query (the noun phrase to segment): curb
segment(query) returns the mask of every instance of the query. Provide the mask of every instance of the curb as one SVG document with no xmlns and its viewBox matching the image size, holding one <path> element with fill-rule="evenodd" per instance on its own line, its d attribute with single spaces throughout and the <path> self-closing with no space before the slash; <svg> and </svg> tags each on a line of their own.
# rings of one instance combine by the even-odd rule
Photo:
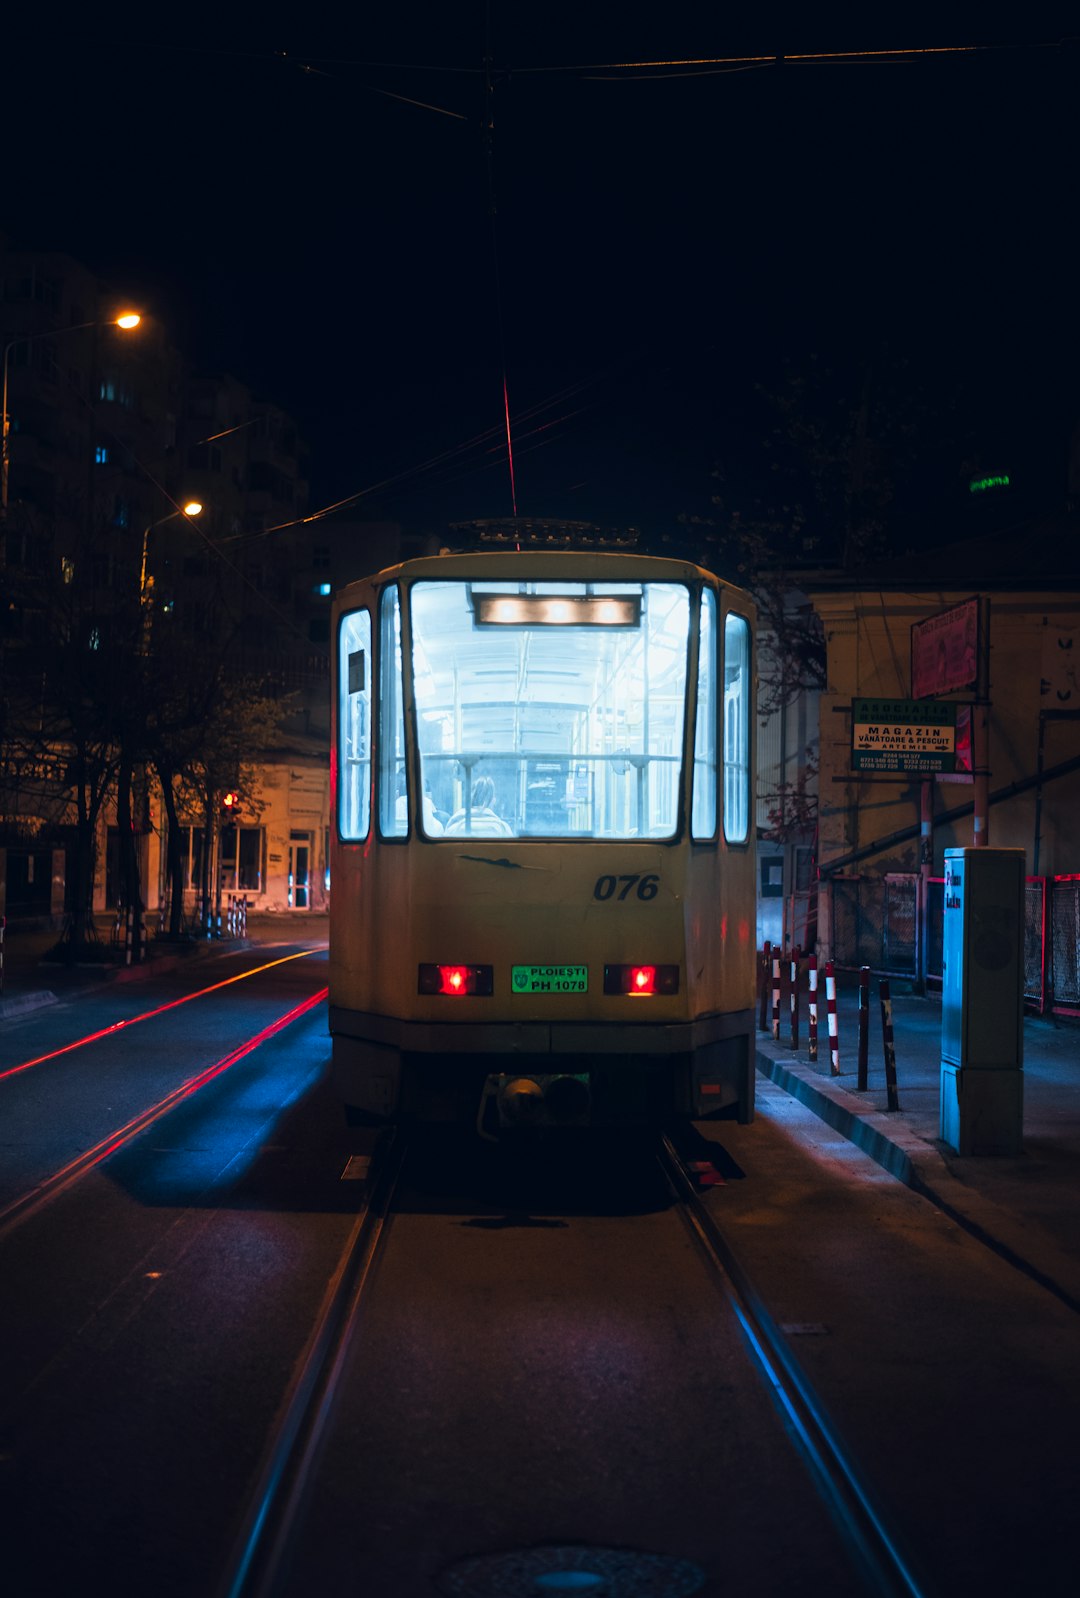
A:
<svg viewBox="0 0 1080 1598">
<path fill-rule="evenodd" d="M 756 1044 L 756 1069 L 865 1153 L 892 1176 L 935 1205 L 958 1225 L 1075 1312 L 1080 1314 L 1080 1272 L 1075 1261 L 1058 1249 L 1051 1239 L 1035 1236 L 1020 1217 L 975 1192 L 952 1172 L 945 1154 L 897 1117 L 899 1112 L 867 1112 L 862 1101 L 838 1086 L 823 1083 L 809 1065 L 776 1059 Z"/>
<path fill-rule="evenodd" d="M 70 1001 L 78 995 L 117 983 L 127 983 L 170 972 L 189 961 L 241 951 L 252 946 L 252 939 L 241 938 L 226 940 L 200 940 L 182 949 L 155 954 L 135 965 L 89 965 L 85 967 L 60 967 L 66 971 L 83 969 L 85 980 L 73 982 L 59 994 L 47 989 L 35 989 L 0 999 L 0 1021 L 20 1016 L 38 1009 Z"/>
<path fill-rule="evenodd" d="M 57 995 L 50 991 L 39 990 L 0 1000 L 0 1021 L 58 1003 Z"/>
<path fill-rule="evenodd" d="M 887 1122 L 882 1112 L 866 1113 L 861 1102 L 842 1088 L 830 1086 L 828 1091 L 816 1080 L 809 1067 L 803 1069 L 795 1062 L 785 1064 L 766 1053 L 758 1045 L 756 1057 L 757 1068 L 778 1086 L 805 1105 L 840 1134 L 858 1147 L 893 1176 L 907 1185 L 915 1185 L 915 1152 L 926 1150 L 926 1143 L 907 1128 L 901 1129 Z"/>
</svg>

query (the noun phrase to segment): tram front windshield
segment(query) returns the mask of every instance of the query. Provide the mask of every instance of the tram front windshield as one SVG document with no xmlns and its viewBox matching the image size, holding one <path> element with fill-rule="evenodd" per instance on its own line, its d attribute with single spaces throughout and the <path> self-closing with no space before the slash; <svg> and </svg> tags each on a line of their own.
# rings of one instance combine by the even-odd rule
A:
<svg viewBox="0 0 1080 1598">
<path fill-rule="evenodd" d="M 687 587 L 670 583 L 486 583 L 424 580 L 411 586 L 412 666 L 424 801 L 417 820 L 429 835 L 595 838 L 671 838 L 677 831 L 686 702 L 690 606 Z"/>
</svg>

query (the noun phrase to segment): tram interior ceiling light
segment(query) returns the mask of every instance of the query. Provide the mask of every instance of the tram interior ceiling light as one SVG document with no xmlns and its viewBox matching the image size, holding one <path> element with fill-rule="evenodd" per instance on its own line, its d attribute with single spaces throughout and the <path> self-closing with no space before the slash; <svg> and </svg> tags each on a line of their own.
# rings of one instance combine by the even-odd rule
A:
<svg viewBox="0 0 1080 1598">
<path fill-rule="evenodd" d="M 641 624 L 641 596 L 578 596 L 498 594 L 482 594 L 474 597 L 476 626 L 552 626 L 603 627 L 638 630 Z"/>
<path fill-rule="evenodd" d="M 422 995 L 457 996 L 490 996 L 493 992 L 493 967 L 486 965 L 460 965 L 429 963 L 421 963 L 418 968 L 418 993 Z"/>
</svg>

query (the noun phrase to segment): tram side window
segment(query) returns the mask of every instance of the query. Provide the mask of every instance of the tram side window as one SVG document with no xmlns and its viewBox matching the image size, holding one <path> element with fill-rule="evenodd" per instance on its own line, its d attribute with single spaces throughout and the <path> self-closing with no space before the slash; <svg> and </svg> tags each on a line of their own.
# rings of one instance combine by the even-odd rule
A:
<svg viewBox="0 0 1080 1598">
<path fill-rule="evenodd" d="M 338 639 L 338 827 L 340 837 L 347 842 L 366 838 L 370 827 L 371 618 L 367 610 L 346 614 L 341 620 Z"/>
<path fill-rule="evenodd" d="M 691 833 L 694 840 L 714 839 L 716 833 L 717 813 L 717 713 L 716 709 L 717 663 L 716 598 L 711 588 L 702 591 L 699 619 L 699 656 L 695 731 Z"/>
<path fill-rule="evenodd" d="M 408 800 L 402 670 L 400 602 L 397 585 L 384 589 L 380 605 L 379 667 L 380 673 L 378 772 L 379 810 L 379 830 L 384 837 L 405 837 L 408 831 Z"/>
<path fill-rule="evenodd" d="M 725 621 L 724 646 L 724 836 L 729 843 L 746 843 L 749 834 L 750 790 L 750 633 L 746 618 L 729 614 Z"/>
</svg>

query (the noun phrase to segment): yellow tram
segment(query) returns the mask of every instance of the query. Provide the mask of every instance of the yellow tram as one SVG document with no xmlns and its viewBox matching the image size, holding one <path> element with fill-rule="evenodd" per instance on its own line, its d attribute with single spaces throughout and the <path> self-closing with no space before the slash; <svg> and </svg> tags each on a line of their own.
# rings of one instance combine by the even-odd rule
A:
<svg viewBox="0 0 1080 1598">
<path fill-rule="evenodd" d="M 693 564 L 621 551 L 502 549 L 411 560 L 342 589 L 334 603 L 330 979 L 330 1023 L 335 1081 L 351 1121 L 469 1119 L 487 1137 L 513 1125 L 643 1127 L 682 1117 L 721 1115 L 751 1121 L 754 1103 L 754 613 L 748 595 Z"/>
</svg>

